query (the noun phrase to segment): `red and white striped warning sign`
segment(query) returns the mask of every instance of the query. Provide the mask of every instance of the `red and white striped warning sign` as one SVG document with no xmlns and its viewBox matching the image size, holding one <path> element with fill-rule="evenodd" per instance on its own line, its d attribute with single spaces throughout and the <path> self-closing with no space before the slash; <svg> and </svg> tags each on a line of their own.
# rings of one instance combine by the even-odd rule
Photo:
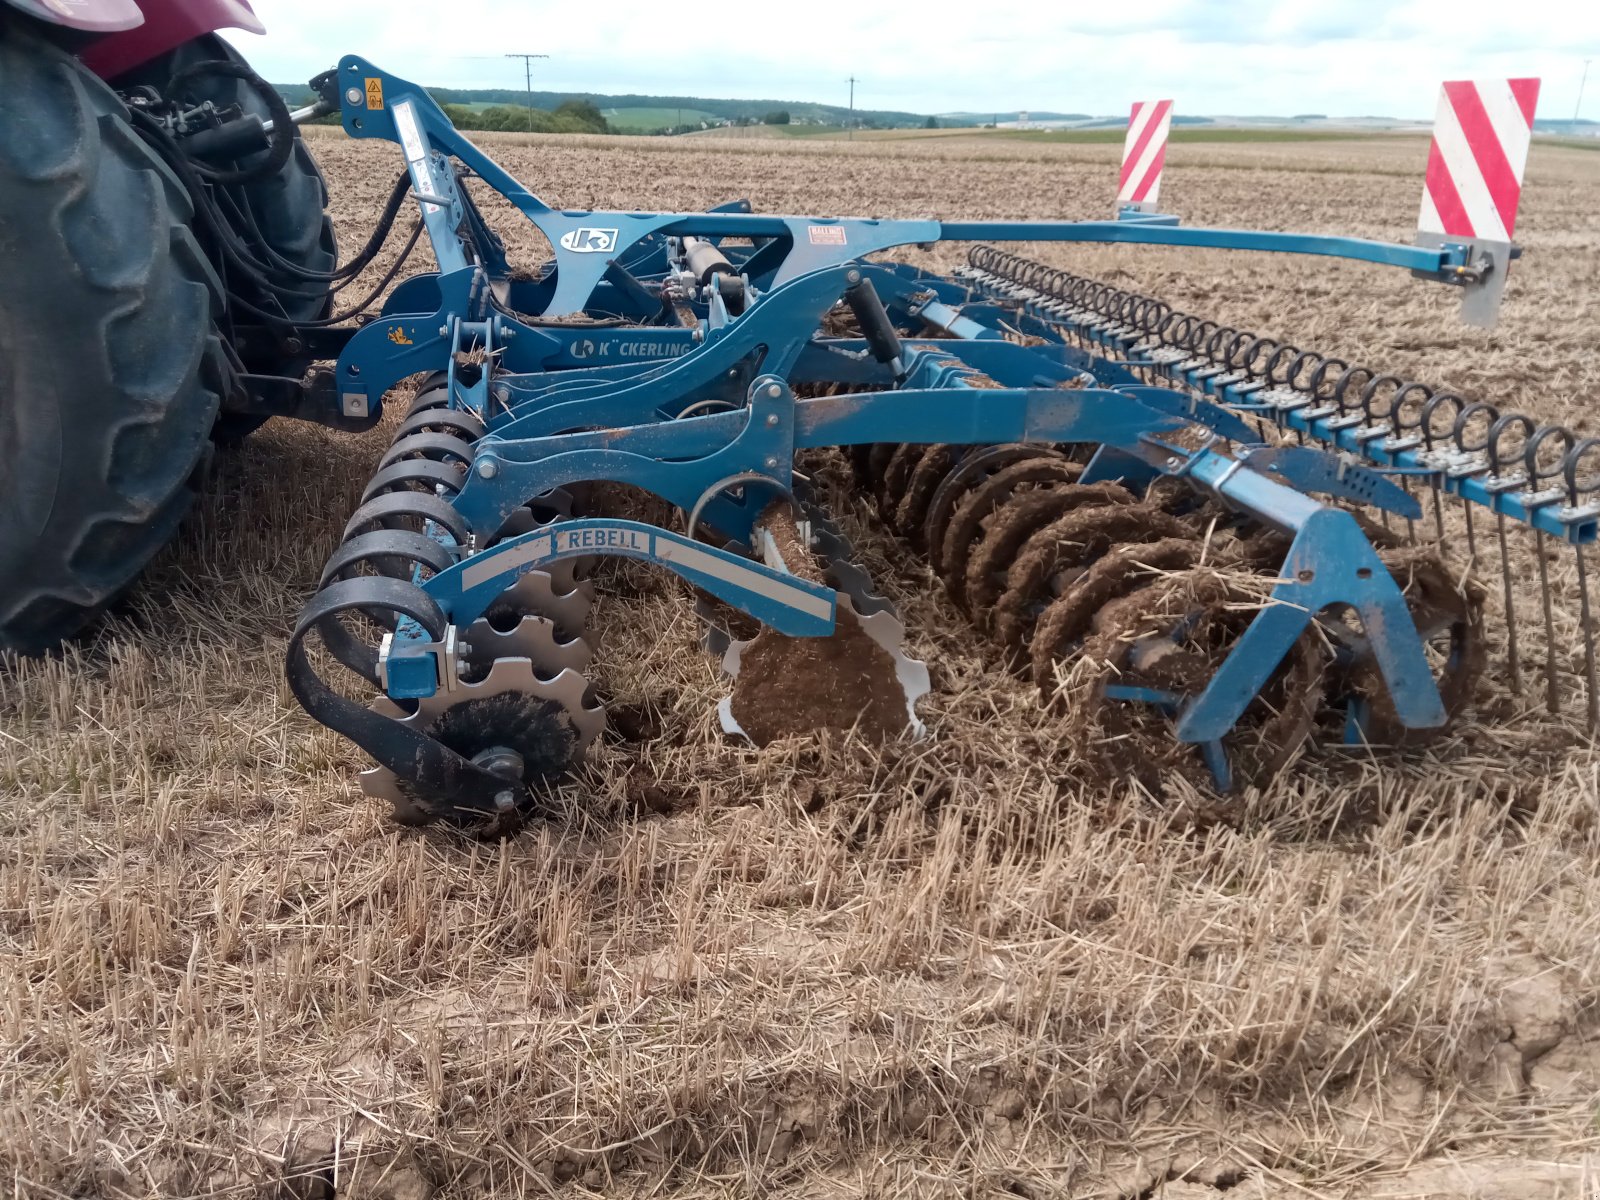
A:
<svg viewBox="0 0 1600 1200">
<path fill-rule="evenodd" d="M 1134 102 L 1124 147 L 1118 199 L 1119 204 L 1157 204 L 1171 121 L 1173 102 L 1169 100 Z"/>
<path fill-rule="evenodd" d="M 1419 221 L 1420 232 L 1464 239 L 1510 242 L 1513 234 L 1540 86 L 1537 78 L 1445 82 L 1441 90 Z"/>
</svg>

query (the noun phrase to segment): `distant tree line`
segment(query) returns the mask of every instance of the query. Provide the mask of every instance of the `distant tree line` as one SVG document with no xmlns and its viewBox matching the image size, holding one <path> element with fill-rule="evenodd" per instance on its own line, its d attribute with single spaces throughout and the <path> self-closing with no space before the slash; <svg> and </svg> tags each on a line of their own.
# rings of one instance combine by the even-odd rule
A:
<svg viewBox="0 0 1600 1200">
<path fill-rule="evenodd" d="M 575 99 L 563 102 L 553 110 L 497 105 L 479 109 L 456 103 L 444 103 L 440 106 L 457 129 L 469 131 L 490 131 L 607 134 L 614 132 L 596 105 L 588 100 Z"/>
<path fill-rule="evenodd" d="M 499 105 L 478 109 L 462 104 L 445 102 L 437 93 L 432 93 L 456 128 L 469 131 L 509 131 L 514 132 L 610 134 L 615 132 L 593 101 L 582 99 L 567 100 L 551 110 L 524 107 Z M 317 98 L 307 88 L 277 88 L 292 108 L 311 105 Z M 337 113 L 317 119 L 316 124 L 337 125 L 342 121 Z"/>
<path fill-rule="evenodd" d="M 630 94 L 582 96 L 534 91 L 531 130 L 543 133 L 616 133 L 602 114 L 602 105 L 608 109 L 645 107 L 691 109 L 708 115 L 704 119 L 649 131 L 662 134 L 690 132 L 719 123 L 737 126 L 802 124 L 870 129 L 975 125 L 970 119 L 941 120 L 911 113 L 855 109 L 852 113 L 843 107 L 811 103 L 764 109 L 761 101 L 692 97 L 666 97 Z M 430 94 L 460 130 L 529 131 L 530 119 L 525 92 L 509 89 L 428 88 Z M 292 108 L 312 104 L 316 98 L 306 86 L 277 84 L 277 88 Z M 338 125 L 339 115 L 321 118 L 317 124 Z"/>
</svg>

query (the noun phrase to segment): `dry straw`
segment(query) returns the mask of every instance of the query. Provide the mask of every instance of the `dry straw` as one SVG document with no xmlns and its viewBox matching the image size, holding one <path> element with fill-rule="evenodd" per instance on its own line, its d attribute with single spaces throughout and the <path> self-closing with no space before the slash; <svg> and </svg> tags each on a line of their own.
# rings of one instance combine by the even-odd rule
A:
<svg viewBox="0 0 1600 1200">
<path fill-rule="evenodd" d="M 1292 773 L 1219 812 L 1181 780 L 1163 801 L 1127 782 L 1095 783 L 1033 687 L 1002 670 L 925 575 L 846 495 L 835 509 L 936 673 L 928 742 L 871 749 L 844 739 L 791 740 L 754 752 L 720 736 L 711 707 L 725 689 L 678 585 L 630 567 L 602 580 L 596 675 L 626 718 L 539 826 L 501 846 L 396 830 L 355 792 L 352 749 L 299 715 L 281 681 L 284 638 L 383 442 L 278 423 L 221 462 L 197 518 L 120 614 L 60 660 L 0 666 L 0 1166 L 15 1196 L 493 1195 L 1060 1196 L 1418 1194 L 1575 1195 L 1594 1186 L 1600 831 L 1594 818 L 1600 757 L 1570 729 L 1491 689 L 1459 730 L 1432 748 L 1380 755 L 1314 751 Z M 1272 329 L 1550 416 L 1600 390 L 1592 347 L 1595 156 L 1536 148 L 1526 206 L 1528 250 L 1496 340 L 1452 325 L 1444 297 L 1372 270 L 1157 252 L 1040 251 L 1248 327 Z M 654 146 L 512 141 L 494 149 L 560 204 L 702 208 L 747 191 L 760 210 L 1099 215 L 1105 171 L 1032 144 L 1014 161 L 962 160 L 959 143 L 897 144 L 889 171 L 877 147 L 710 146 L 666 156 Z M 1230 147 L 1225 166 L 1176 146 L 1169 188 L 1191 218 L 1395 235 L 1414 216 L 1414 188 L 1349 172 L 1366 149 L 1300 155 Z M 392 172 L 387 146 L 320 141 L 345 242 L 358 241 Z M 533 260 L 538 242 L 516 235 L 513 258 Z"/>
</svg>

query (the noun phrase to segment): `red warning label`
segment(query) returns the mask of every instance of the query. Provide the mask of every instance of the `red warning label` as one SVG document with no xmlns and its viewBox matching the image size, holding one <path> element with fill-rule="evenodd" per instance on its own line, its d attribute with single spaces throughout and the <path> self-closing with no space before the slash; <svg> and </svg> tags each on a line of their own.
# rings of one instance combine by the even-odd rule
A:
<svg viewBox="0 0 1600 1200">
<path fill-rule="evenodd" d="M 808 229 L 810 243 L 814 245 L 831 245 L 842 246 L 847 244 L 847 232 L 843 226 L 835 225 L 810 225 Z"/>
</svg>

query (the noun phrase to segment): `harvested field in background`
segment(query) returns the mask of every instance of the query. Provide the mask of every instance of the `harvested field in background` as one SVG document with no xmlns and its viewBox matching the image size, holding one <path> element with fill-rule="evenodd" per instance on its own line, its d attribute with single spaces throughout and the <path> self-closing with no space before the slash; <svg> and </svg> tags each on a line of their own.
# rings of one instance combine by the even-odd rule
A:
<svg viewBox="0 0 1600 1200">
<path fill-rule="evenodd" d="M 626 717 L 562 794 L 554 818 L 499 846 L 397 829 L 354 785 L 360 753 L 303 717 L 281 680 L 286 635 L 389 435 L 349 437 L 278 421 L 218 461 L 194 520 L 120 612 L 59 662 L 0 664 L 0 1167 L 17 1196 L 289 1195 L 408 1199 L 502 1195 L 1198 1197 L 1585 1197 L 1600 1194 L 1600 754 L 1577 731 L 1495 691 L 1437 750 L 1368 758 L 1324 751 L 1235 811 L 1156 803 L 1136 789 L 1089 786 L 1053 720 L 844 488 L 835 509 L 934 672 L 927 742 L 872 750 L 841 740 L 790 740 L 756 752 L 721 737 L 712 708 L 725 691 L 683 588 L 661 575 L 616 571 L 597 606 L 595 677 Z M 1536 145 L 1519 233 L 1526 245 L 1498 331 L 1461 328 L 1448 290 L 1357 264 L 1145 248 L 1018 247 L 1022 252 L 1236 323 L 1596 432 L 1600 156 Z M 701 208 L 743 195 L 765 211 L 1030 218 L 1108 216 L 1117 148 L 952 136 L 881 143 L 503 137 L 485 139 L 510 170 L 561 207 Z M 1426 143 L 1381 141 L 1173 146 L 1164 199 L 1189 221 L 1407 238 L 1415 220 Z M 344 246 L 360 246 L 400 166 L 396 149 L 317 134 Z M 502 223 L 515 259 L 538 260 L 538 236 Z M 909 257 L 953 267 L 965 248 Z"/>
</svg>

